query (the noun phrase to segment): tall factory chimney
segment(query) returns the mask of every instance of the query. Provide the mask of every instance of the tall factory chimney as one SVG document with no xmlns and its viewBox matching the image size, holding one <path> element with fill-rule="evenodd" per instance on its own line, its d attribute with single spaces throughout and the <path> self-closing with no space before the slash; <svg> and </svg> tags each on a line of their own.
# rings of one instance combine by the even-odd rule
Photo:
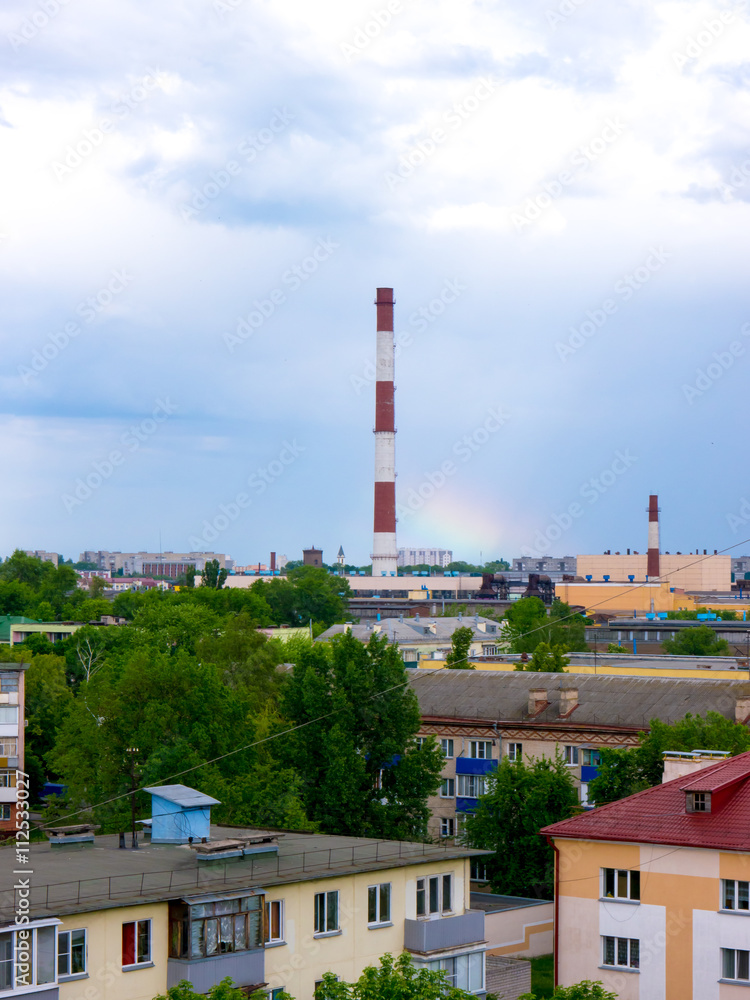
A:
<svg viewBox="0 0 750 1000">
<path fill-rule="evenodd" d="M 394 370 L 394 332 L 393 313 L 394 301 L 392 288 L 378 288 L 376 302 L 377 313 L 376 382 L 374 515 L 374 540 L 372 558 L 373 576 L 396 575 L 397 569 L 395 478 Z"/>
<path fill-rule="evenodd" d="M 658 495 L 650 495 L 648 512 L 649 516 L 648 533 L 647 570 L 647 577 L 657 578 L 660 576 L 659 533 L 659 518 Z"/>
</svg>

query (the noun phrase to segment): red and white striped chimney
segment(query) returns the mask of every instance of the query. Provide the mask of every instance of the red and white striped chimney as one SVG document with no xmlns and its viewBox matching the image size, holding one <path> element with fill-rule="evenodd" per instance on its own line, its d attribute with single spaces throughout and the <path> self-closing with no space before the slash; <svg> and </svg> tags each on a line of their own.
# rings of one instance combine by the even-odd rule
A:
<svg viewBox="0 0 750 1000">
<path fill-rule="evenodd" d="M 659 533 L 659 518 L 658 495 L 650 495 L 648 512 L 649 516 L 648 530 L 647 577 L 659 578 L 660 574 L 660 559 L 659 550 L 660 546 Z"/>
<path fill-rule="evenodd" d="M 376 389 L 375 451 L 374 514 L 374 538 L 372 558 L 373 576 L 396 574 L 397 568 L 395 481 L 394 367 L 394 332 L 393 313 L 394 301 L 392 288 L 378 288 L 376 302 L 377 312 Z"/>
</svg>

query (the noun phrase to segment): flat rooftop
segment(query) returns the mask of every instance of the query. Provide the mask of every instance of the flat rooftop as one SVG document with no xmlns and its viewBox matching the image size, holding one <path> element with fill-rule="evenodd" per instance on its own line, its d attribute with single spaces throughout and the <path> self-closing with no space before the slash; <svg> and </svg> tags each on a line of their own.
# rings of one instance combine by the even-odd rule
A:
<svg viewBox="0 0 750 1000">
<path fill-rule="evenodd" d="M 30 915 L 37 918 L 172 899 L 213 891 L 237 891 L 244 888 L 263 887 L 424 863 L 471 857 L 489 853 L 450 845 L 440 845 L 211 825 L 211 842 L 278 835 L 279 850 L 222 861 L 200 861 L 188 845 L 152 844 L 140 834 L 138 850 L 119 848 L 119 835 L 96 836 L 94 843 L 53 846 L 46 842 L 30 845 L 28 866 L 15 863 L 15 844 L 0 849 L 0 922 L 14 922 L 18 880 L 25 877 L 13 872 L 28 867 L 30 883 Z M 130 845 L 130 834 L 126 834 L 126 844 Z"/>
</svg>

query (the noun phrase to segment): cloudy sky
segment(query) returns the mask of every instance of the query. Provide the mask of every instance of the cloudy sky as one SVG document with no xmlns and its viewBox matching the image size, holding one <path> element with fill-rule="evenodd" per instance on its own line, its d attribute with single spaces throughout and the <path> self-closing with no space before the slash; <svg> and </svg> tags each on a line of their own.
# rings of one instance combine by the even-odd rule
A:
<svg viewBox="0 0 750 1000">
<path fill-rule="evenodd" d="M 664 549 L 726 548 L 750 536 L 747 400 L 750 333 L 747 268 L 750 225 L 750 29 L 745 5 L 597 0 L 319 0 L 164 0 L 152 6 L 127 0 L 3 0 L 0 123 L 2 318 L 0 556 L 18 547 L 54 550 L 75 558 L 84 549 L 216 549 L 244 563 L 318 544 L 330 560 L 341 544 L 351 562 L 369 562 L 372 520 L 374 288 L 392 285 L 396 294 L 399 542 L 445 546 L 470 562 L 536 550 L 560 554 L 645 547 L 648 493 L 660 494 Z"/>
</svg>

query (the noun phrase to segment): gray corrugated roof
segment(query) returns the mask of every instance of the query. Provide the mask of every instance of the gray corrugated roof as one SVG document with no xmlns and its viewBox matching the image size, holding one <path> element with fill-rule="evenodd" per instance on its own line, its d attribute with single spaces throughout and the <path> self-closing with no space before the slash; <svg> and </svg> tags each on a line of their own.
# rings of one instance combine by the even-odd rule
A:
<svg viewBox="0 0 750 1000">
<path fill-rule="evenodd" d="M 144 788 L 146 792 L 164 799 L 184 808 L 195 808 L 221 804 L 218 800 L 187 786 L 180 784 Z"/>
<path fill-rule="evenodd" d="M 537 725 L 556 723 L 574 728 L 581 725 L 599 725 L 643 728 L 654 717 L 671 724 L 681 719 L 688 713 L 705 715 L 707 711 L 715 711 L 734 721 L 735 698 L 750 695 L 750 683 L 745 680 L 678 679 L 543 673 L 522 671 L 506 672 L 438 669 L 434 671 L 419 670 L 410 675 L 409 681 L 418 698 L 422 716 L 484 720 L 491 722 L 529 722 L 528 697 L 531 689 L 546 689 L 550 705 L 533 719 Z M 559 688 L 574 688 L 579 691 L 578 705 L 567 720 L 559 720 Z"/>
</svg>

